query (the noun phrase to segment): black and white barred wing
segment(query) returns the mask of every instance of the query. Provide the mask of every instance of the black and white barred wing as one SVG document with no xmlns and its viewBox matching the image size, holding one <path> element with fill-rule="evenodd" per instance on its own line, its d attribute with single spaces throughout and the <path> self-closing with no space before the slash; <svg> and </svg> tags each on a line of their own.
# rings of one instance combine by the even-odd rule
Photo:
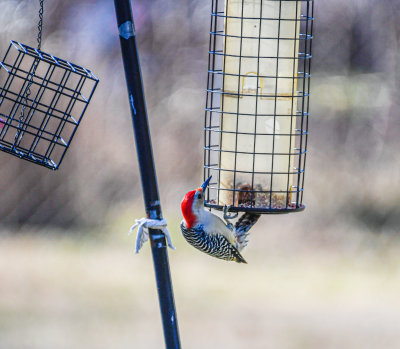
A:
<svg viewBox="0 0 400 349">
<path fill-rule="evenodd" d="M 190 229 L 186 225 L 185 221 L 182 221 L 180 227 L 183 235 L 187 242 L 199 250 L 214 257 L 230 261 L 235 261 L 239 263 L 247 263 L 236 248 L 222 234 L 208 234 L 204 229 L 203 225 L 198 225 Z"/>
<path fill-rule="evenodd" d="M 239 251 L 241 251 L 246 247 L 248 243 L 249 231 L 258 220 L 260 218 L 260 214 L 258 214 L 246 212 L 239 218 L 234 227 L 233 233 L 234 233 L 237 243 L 237 247 Z"/>
</svg>

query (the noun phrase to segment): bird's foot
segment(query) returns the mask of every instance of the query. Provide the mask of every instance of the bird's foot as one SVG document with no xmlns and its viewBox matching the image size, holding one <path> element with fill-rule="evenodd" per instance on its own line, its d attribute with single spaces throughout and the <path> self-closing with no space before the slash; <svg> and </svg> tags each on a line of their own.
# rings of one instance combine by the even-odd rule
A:
<svg viewBox="0 0 400 349">
<path fill-rule="evenodd" d="M 229 210 L 232 206 L 231 204 L 230 206 L 224 205 L 223 211 L 224 215 L 223 216 L 225 220 L 226 221 L 228 226 L 232 226 L 232 223 L 229 223 L 229 219 L 230 220 L 234 219 L 238 217 L 238 213 L 234 214 L 229 214 Z"/>
</svg>

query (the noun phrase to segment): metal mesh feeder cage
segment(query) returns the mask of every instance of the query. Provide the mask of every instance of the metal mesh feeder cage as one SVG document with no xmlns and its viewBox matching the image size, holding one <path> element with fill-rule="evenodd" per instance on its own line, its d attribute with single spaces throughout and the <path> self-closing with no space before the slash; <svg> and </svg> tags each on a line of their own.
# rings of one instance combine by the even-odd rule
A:
<svg viewBox="0 0 400 349">
<path fill-rule="evenodd" d="M 0 63 L 0 150 L 54 170 L 58 169 L 89 103 L 99 80 L 91 71 L 62 59 L 12 40 L 4 58 Z"/>
<path fill-rule="evenodd" d="M 209 52 L 208 79 L 205 121 L 204 178 L 213 177 L 206 195 L 206 206 L 217 209 L 230 205 L 230 211 L 237 211 L 261 213 L 283 213 L 304 210 L 303 192 L 308 130 L 310 76 L 313 18 L 313 0 L 212 0 Z"/>
</svg>

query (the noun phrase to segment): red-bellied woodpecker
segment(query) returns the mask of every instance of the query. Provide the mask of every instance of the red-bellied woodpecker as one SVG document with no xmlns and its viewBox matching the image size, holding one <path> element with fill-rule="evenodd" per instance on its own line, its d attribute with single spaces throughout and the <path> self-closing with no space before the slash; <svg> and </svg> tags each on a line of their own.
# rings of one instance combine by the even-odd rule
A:
<svg viewBox="0 0 400 349">
<path fill-rule="evenodd" d="M 240 253 L 247 244 L 248 232 L 251 227 L 256 223 L 260 215 L 253 213 L 245 213 L 237 222 L 234 227 L 231 223 L 226 223 L 219 217 L 204 208 L 204 197 L 203 193 L 207 187 L 211 178 L 210 176 L 200 187 L 187 193 L 181 203 L 181 207 L 184 218 L 180 226 L 183 235 L 187 242 L 199 250 L 217 258 L 240 263 L 247 263 Z M 235 218 L 227 216 L 228 207 L 224 208 L 224 220 Z"/>
</svg>

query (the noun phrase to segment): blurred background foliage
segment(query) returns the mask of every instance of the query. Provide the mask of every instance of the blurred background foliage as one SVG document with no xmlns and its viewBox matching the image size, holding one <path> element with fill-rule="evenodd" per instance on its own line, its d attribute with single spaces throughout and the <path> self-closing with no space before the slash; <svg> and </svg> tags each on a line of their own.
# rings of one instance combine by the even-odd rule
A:
<svg viewBox="0 0 400 349">
<path fill-rule="evenodd" d="M 391 230 L 400 224 L 400 214 L 396 200 L 399 196 L 399 133 L 400 129 L 399 106 L 400 5 L 395 1 L 382 2 L 369 0 L 341 1 L 331 4 L 327 1 L 319 0 L 315 9 L 315 38 L 313 48 L 313 69 L 310 138 L 306 183 L 306 199 L 310 221 L 325 223 L 317 217 L 329 213 L 327 218 L 340 215 L 371 227 L 376 231 Z M 142 205 L 141 186 L 139 178 L 112 1 L 54 1 L 46 3 L 43 47 L 47 51 L 92 69 L 102 79 L 99 88 L 60 171 L 53 173 L 1 153 L 0 212 L 2 224 L 19 228 L 24 226 L 93 227 L 104 224 L 104 220 L 133 204 Z M 170 0 L 148 2 L 136 0 L 134 9 L 147 102 L 163 208 L 176 215 L 182 194 L 201 181 L 203 112 L 205 100 L 210 3 L 205 2 Z M 2 0 L 0 43 L 3 53 L 11 38 L 35 46 L 37 2 L 33 1 L 8 1 Z"/>
<path fill-rule="evenodd" d="M 204 108 L 206 81 L 210 1 L 178 0 L 133 0 L 133 7 L 162 205 L 178 248 L 171 256 L 182 339 L 185 348 L 209 348 L 211 338 L 218 348 L 394 348 L 400 342 L 400 278 L 400 151 L 400 2 L 396 0 L 316 0 L 311 90 L 310 131 L 304 200 L 307 206 L 305 213 L 263 217 L 255 228 L 246 255 L 249 265 L 243 268 L 217 261 L 197 253 L 185 244 L 178 230 L 181 196 L 201 182 Z M 143 203 L 114 11 L 113 2 L 102 0 L 45 1 L 43 50 L 91 69 L 101 80 L 90 106 L 59 171 L 54 172 L 0 153 L 0 348 L 162 348 L 161 327 L 149 251 L 145 249 L 139 256 L 131 256 L 133 239 L 124 235 L 134 219 L 143 216 Z M 37 1 L 0 0 L 0 52 L 5 52 L 10 39 L 36 46 Z"/>
</svg>

